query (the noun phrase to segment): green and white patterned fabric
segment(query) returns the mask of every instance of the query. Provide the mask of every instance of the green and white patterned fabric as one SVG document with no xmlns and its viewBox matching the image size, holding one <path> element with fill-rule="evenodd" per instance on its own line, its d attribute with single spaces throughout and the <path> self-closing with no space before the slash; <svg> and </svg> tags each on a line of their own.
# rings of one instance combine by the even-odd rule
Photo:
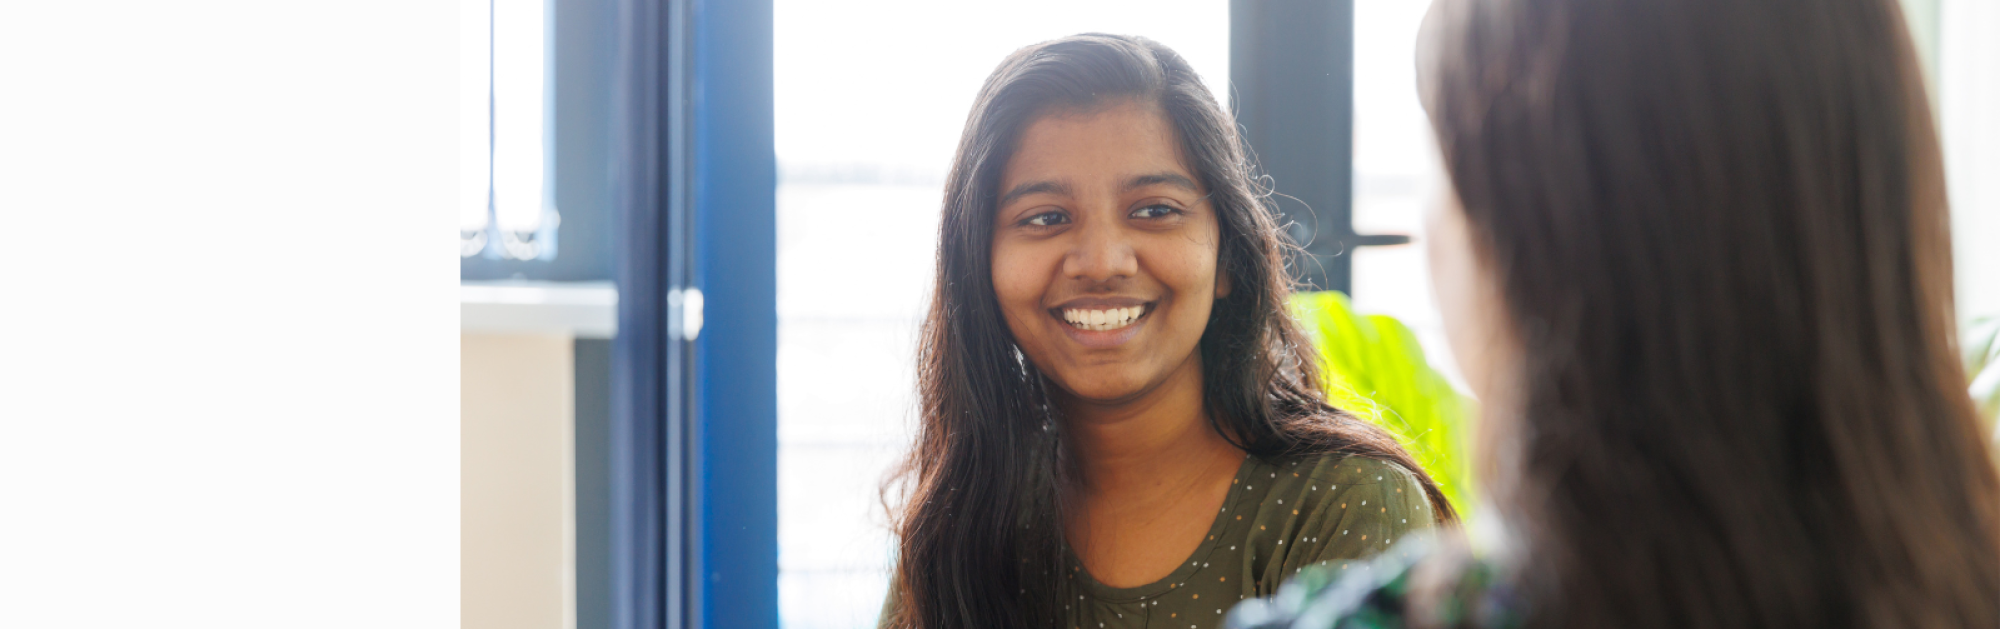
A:
<svg viewBox="0 0 2000 629">
<path fill-rule="evenodd" d="M 1430 535 L 1414 535 L 1372 560 L 1346 568 L 1324 564 L 1309 568 L 1285 583 L 1273 597 L 1246 601 L 1229 612 L 1225 625 L 1233 629 L 1400 629 L 1413 626 L 1491 629 L 1516 629 L 1522 625 L 1518 599 L 1490 563 L 1475 559 L 1448 561 L 1437 553 L 1437 542 Z M 1425 596 L 1412 596 L 1413 587 L 1420 577 L 1435 585 Z"/>
</svg>

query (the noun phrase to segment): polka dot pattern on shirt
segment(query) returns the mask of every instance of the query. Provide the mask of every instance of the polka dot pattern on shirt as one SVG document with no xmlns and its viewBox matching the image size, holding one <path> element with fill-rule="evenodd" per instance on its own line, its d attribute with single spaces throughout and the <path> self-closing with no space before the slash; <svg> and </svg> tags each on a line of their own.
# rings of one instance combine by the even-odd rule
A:
<svg viewBox="0 0 2000 629">
<path fill-rule="evenodd" d="M 1118 589 L 1097 582 L 1075 558 L 1062 586 L 1079 595 L 1064 626 L 1115 629 L 1180 625 L 1171 622 L 1190 622 L 1191 629 L 1219 628 L 1230 606 L 1248 598 L 1270 596 L 1283 581 L 1312 564 L 1368 557 L 1384 550 L 1386 543 L 1408 531 L 1432 525 L 1414 476 L 1394 464 L 1358 457 L 1324 456 L 1269 461 L 1248 456 L 1231 484 L 1231 491 L 1194 554 L 1172 573 L 1150 584 Z M 1213 600 L 1227 601 L 1229 605 L 1201 604 Z"/>
</svg>

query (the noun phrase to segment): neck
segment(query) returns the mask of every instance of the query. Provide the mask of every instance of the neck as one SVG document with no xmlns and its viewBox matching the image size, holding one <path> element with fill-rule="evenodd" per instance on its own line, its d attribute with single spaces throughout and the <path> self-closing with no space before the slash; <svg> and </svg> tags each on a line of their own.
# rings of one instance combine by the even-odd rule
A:
<svg viewBox="0 0 2000 629">
<path fill-rule="evenodd" d="M 1140 500 L 1162 492 L 1169 492 L 1214 473 L 1218 467 L 1240 460 L 1244 454 L 1215 431 L 1205 407 L 1202 369 L 1197 353 L 1154 389 L 1130 400 L 1107 404 L 1071 398 L 1062 401 L 1068 442 L 1076 455 L 1079 484 L 1073 488 L 1089 499 Z"/>
</svg>

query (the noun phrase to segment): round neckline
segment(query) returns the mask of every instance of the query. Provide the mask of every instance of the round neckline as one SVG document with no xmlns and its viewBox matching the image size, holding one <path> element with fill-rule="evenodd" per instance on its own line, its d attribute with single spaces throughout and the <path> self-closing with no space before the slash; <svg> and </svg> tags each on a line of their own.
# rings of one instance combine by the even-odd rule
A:
<svg viewBox="0 0 2000 629">
<path fill-rule="evenodd" d="M 1246 453 L 1232 480 L 1231 486 L 1202 541 L 1173 572 L 1153 582 L 1130 587 L 1113 587 L 1098 581 L 1065 540 L 1063 544 L 1064 553 L 1079 581 L 1091 597 L 1103 602 L 1120 603 L 1148 599 L 1171 592 L 1180 584 L 1186 583 L 1191 576 L 1203 568 L 1207 558 L 1221 542 L 1222 533 L 1227 526 L 1229 509 L 1238 505 L 1247 490 L 1245 479 L 1255 465 L 1255 457 Z"/>
</svg>

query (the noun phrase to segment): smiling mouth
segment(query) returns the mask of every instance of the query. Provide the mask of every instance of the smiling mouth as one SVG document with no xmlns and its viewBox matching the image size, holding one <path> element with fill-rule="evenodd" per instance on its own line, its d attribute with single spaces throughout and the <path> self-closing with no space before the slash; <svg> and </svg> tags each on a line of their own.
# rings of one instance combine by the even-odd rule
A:
<svg viewBox="0 0 2000 629">
<path fill-rule="evenodd" d="M 1143 304 L 1135 306 L 1119 308 L 1093 309 L 1075 308 L 1052 311 L 1060 319 L 1069 325 L 1081 330 L 1102 332 L 1121 329 L 1132 325 L 1149 314 L 1153 309 L 1153 304 Z"/>
</svg>

